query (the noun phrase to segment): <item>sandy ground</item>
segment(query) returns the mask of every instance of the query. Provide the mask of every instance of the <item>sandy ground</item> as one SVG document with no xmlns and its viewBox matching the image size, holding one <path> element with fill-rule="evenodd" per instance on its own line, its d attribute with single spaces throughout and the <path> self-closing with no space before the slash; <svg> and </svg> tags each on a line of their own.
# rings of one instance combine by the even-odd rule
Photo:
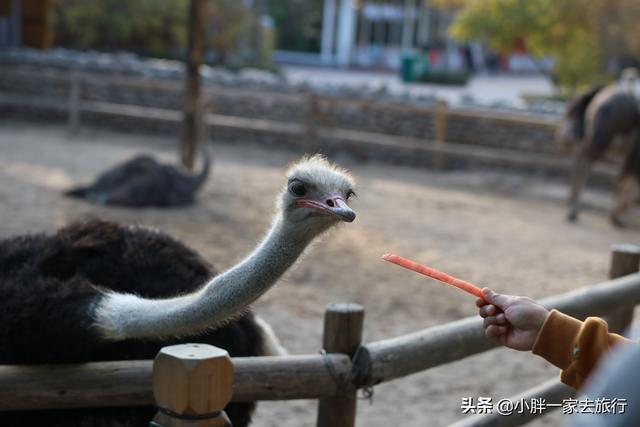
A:
<svg viewBox="0 0 640 427">
<path fill-rule="evenodd" d="M 577 225 L 565 222 L 564 185 L 528 177 L 488 172 L 441 173 L 376 164 L 362 164 L 343 159 L 342 164 L 352 170 L 359 179 L 358 198 L 352 203 L 359 216 L 353 224 L 345 225 L 325 236 L 283 280 L 254 306 L 257 312 L 270 322 L 292 354 L 317 353 L 320 344 L 323 309 L 330 302 L 360 302 L 366 309 L 364 340 L 369 341 L 395 336 L 475 314 L 473 299 L 378 260 L 382 252 L 395 251 L 479 284 L 490 285 L 506 293 L 526 294 L 537 299 L 601 281 L 606 277 L 611 243 L 640 241 L 640 219 L 637 211 L 629 213 L 633 228 L 616 231 L 605 219 L 610 200 L 607 193 L 589 192 L 586 209 Z M 55 229 L 75 219 L 92 216 L 158 227 L 182 239 L 222 269 L 232 265 L 251 249 L 268 227 L 276 194 L 282 182 L 282 167 L 301 154 L 219 143 L 214 145 L 215 169 L 196 206 L 172 210 L 103 208 L 61 197 L 59 191 L 75 182 L 87 181 L 107 167 L 140 152 L 153 152 L 168 161 L 175 160 L 175 137 L 162 138 L 85 130 L 71 138 L 62 127 L 25 123 L 1 123 L 0 128 L 0 236 Z M 376 387 L 373 403 L 361 402 L 358 408 L 358 426 L 444 426 L 463 417 L 460 409 L 462 397 L 489 396 L 496 401 L 557 375 L 557 370 L 535 356 L 502 348 Z M 310 401 L 260 403 L 254 426 L 314 426 L 316 402 Z M 561 425 L 563 414 L 551 414 L 532 425 Z"/>
</svg>

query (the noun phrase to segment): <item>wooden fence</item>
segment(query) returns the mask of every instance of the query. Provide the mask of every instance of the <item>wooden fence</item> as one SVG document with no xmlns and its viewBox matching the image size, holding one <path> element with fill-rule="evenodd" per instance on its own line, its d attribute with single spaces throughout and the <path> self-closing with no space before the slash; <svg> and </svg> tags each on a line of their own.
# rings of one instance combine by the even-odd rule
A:
<svg viewBox="0 0 640 427">
<path fill-rule="evenodd" d="M 328 306 L 325 316 L 323 343 L 325 354 L 275 357 L 230 358 L 224 350 L 201 344 L 188 344 L 163 348 L 154 361 L 122 361 L 96 362 L 74 365 L 30 366 L 0 366 L 0 411 L 93 407 L 157 405 L 160 409 L 153 426 L 187 426 L 184 417 L 211 418 L 206 426 L 228 425 L 222 408 L 230 401 L 249 401 L 303 399 L 319 399 L 317 426 L 322 427 L 351 427 L 355 425 L 356 393 L 358 389 L 369 387 L 471 356 L 495 347 L 484 335 L 481 319 L 476 316 L 402 336 L 361 345 L 364 310 L 359 304 L 337 304 Z M 607 316 L 612 330 L 620 330 L 629 325 L 633 308 L 640 303 L 640 247 L 633 245 L 617 245 L 612 250 L 610 274 L 611 280 L 542 300 L 544 306 L 557 309 L 580 319 L 591 315 Z M 541 413 L 523 413 L 505 417 L 493 415 L 467 417 L 454 425 L 457 427 L 523 425 Z M 555 401 L 571 396 L 574 391 L 554 379 L 522 393 L 512 399 L 540 397 Z M 188 389 L 200 391 L 189 394 Z"/>
<path fill-rule="evenodd" d="M 443 101 L 432 105 L 414 105 L 406 103 L 323 95 L 311 92 L 279 93 L 271 90 L 231 87 L 215 84 L 203 86 L 203 99 L 211 101 L 203 122 L 212 129 L 210 135 L 242 135 L 248 139 L 272 138 L 289 147 L 293 146 L 302 151 L 343 151 L 360 158 L 403 162 L 418 165 L 429 165 L 437 169 L 470 164 L 497 167 L 555 175 L 565 175 L 569 169 L 570 158 L 556 150 L 552 141 L 546 141 L 538 148 L 524 148 L 520 144 L 504 145 L 488 143 L 481 135 L 491 134 L 500 126 L 545 129 L 550 135 L 557 125 L 557 118 L 540 117 L 463 109 L 450 109 Z M 119 92 L 145 90 L 151 93 L 165 93 L 180 94 L 183 90 L 182 82 L 153 80 L 141 77 L 100 75 L 76 72 L 66 73 L 50 71 L 13 71 L 9 69 L 0 72 L 0 76 L 27 78 L 32 80 L 66 84 L 68 97 L 47 98 L 37 93 L 0 92 L 0 106 L 7 108 L 20 108 L 66 116 L 71 133 L 76 133 L 83 119 L 98 122 L 108 119 L 123 119 L 135 124 L 150 123 L 163 124 L 178 128 L 182 120 L 182 113 L 176 109 L 101 101 L 94 99 L 86 88 L 99 83 Z M 404 123 L 396 127 L 401 128 L 409 122 L 416 123 L 410 117 L 421 117 L 429 131 L 418 136 L 415 131 L 404 134 L 401 130 L 381 129 L 375 130 L 362 125 L 346 123 L 333 111 L 348 111 L 352 109 L 379 117 L 398 114 L 404 117 Z M 230 97 L 235 99 L 258 100 L 265 105 L 288 105 L 298 116 L 286 119 L 217 110 L 215 103 L 216 97 Z M 597 163 L 594 167 L 591 182 L 611 184 L 615 181 L 617 167 L 607 163 Z M 453 127 L 469 120 L 481 123 L 480 130 L 467 130 L 466 142 L 457 141 L 451 136 Z"/>
</svg>

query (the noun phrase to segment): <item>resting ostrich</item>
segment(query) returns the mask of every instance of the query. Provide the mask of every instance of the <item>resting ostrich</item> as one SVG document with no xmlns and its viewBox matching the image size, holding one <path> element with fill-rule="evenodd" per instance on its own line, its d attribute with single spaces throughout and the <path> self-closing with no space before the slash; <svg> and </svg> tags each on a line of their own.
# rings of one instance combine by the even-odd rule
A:
<svg viewBox="0 0 640 427">
<path fill-rule="evenodd" d="M 286 183 L 277 200 L 277 211 L 265 238 L 246 258 L 225 272 L 214 277 L 214 269 L 194 251 L 167 235 L 155 230 L 95 220 L 68 226 L 51 235 L 40 234 L 14 237 L 0 242 L 0 364 L 76 363 L 89 361 L 153 358 L 161 347 L 187 341 L 208 343 L 227 349 L 232 356 L 254 356 L 274 353 L 280 347 L 267 324 L 252 315 L 249 306 L 273 285 L 292 265 L 315 237 L 341 222 L 352 222 L 356 216 L 346 202 L 353 193 L 353 182 L 348 173 L 318 156 L 300 160 L 288 170 Z M 0 412 L 0 426 L 147 426 L 156 411 L 151 407 L 20 412 Z M 235 427 L 248 426 L 255 403 L 231 403 L 226 410 Z"/>
<path fill-rule="evenodd" d="M 99 176 L 93 184 L 68 190 L 64 194 L 71 197 L 83 198 L 95 203 L 103 205 L 117 205 L 135 207 L 157 206 L 161 207 L 190 205 L 194 202 L 195 194 L 206 180 L 208 176 L 210 165 L 209 155 L 204 149 L 204 165 L 198 174 L 192 175 L 184 172 L 174 166 L 160 163 L 152 157 L 145 155 L 140 155 L 115 167 Z"/>
<path fill-rule="evenodd" d="M 568 105 L 562 137 L 565 143 L 570 144 L 576 143 L 571 180 L 569 220 L 576 221 L 578 217 L 580 192 L 586 183 L 593 162 L 601 159 L 614 137 L 621 136 L 626 139 L 627 153 L 618 179 L 615 205 L 609 217 L 615 226 L 623 226 L 621 215 L 631 202 L 640 176 L 640 168 L 638 151 L 640 150 L 640 107 L 632 92 L 618 86 L 607 87 L 597 87 L 579 96 Z"/>
</svg>

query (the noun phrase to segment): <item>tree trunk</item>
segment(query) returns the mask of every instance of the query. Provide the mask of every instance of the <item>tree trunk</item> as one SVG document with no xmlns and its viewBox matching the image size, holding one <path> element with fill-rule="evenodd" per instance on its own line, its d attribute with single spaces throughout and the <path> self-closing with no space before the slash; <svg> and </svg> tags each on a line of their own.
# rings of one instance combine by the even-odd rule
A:
<svg viewBox="0 0 640 427">
<path fill-rule="evenodd" d="M 188 46 L 186 62 L 186 82 L 184 106 L 183 132 L 182 136 L 181 155 L 182 164 L 188 169 L 192 170 L 194 166 L 195 151 L 200 138 L 200 123 L 201 119 L 200 98 L 200 81 L 199 68 L 203 61 L 204 45 L 204 0 L 190 0 L 188 31 Z"/>
</svg>

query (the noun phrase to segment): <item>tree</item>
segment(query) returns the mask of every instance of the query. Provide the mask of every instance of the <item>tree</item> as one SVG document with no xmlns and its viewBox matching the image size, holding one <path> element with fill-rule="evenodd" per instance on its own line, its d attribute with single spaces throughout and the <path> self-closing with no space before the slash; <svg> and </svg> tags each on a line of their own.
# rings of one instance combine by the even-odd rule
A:
<svg viewBox="0 0 640 427">
<path fill-rule="evenodd" d="M 54 30 L 56 45 L 77 48 L 89 48 L 105 50 L 132 50 L 158 56 L 166 56 L 169 50 L 183 47 L 186 41 L 186 16 L 188 0 L 134 0 L 130 1 L 120 0 L 55 0 L 54 5 Z"/>
<path fill-rule="evenodd" d="M 606 78 L 605 73 L 613 68 L 624 54 L 640 54 L 640 37 L 634 27 L 640 22 L 640 7 L 637 0 L 592 0 L 587 3 L 582 0 L 435 0 L 442 7 L 457 8 L 458 12 L 450 31 L 454 37 L 464 40 L 481 40 L 497 51 L 507 52 L 512 49 L 514 40 L 524 40 L 528 52 L 536 57 L 551 56 L 555 63 L 553 75 L 562 86 L 574 88 L 578 85 L 591 83 Z"/>
<path fill-rule="evenodd" d="M 274 20 L 277 31 L 276 36 L 277 40 L 276 44 L 278 49 L 305 52 L 319 52 L 321 35 L 323 7 L 323 0 L 266 0 L 267 9 Z"/>
<path fill-rule="evenodd" d="M 187 41 L 187 13 L 189 6 L 189 0 L 54 0 L 54 23 L 55 45 L 83 49 L 94 49 L 106 51 L 127 50 L 150 56 L 182 58 Z M 206 33 L 206 48 L 212 50 L 211 63 L 239 66 L 262 64 L 270 59 L 271 44 L 266 40 L 260 44 L 263 51 L 255 53 L 248 47 L 252 33 L 251 28 L 259 22 L 253 15 L 252 9 L 246 6 L 246 2 L 238 0 L 206 0 L 204 6 Z"/>
</svg>

